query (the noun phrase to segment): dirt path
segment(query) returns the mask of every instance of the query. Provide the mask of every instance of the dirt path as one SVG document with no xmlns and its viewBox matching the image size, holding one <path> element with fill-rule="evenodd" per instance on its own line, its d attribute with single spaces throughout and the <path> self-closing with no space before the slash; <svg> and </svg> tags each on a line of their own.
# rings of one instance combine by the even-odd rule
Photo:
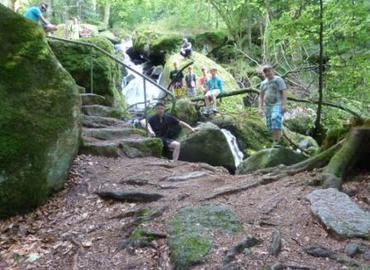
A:
<svg viewBox="0 0 370 270">
<path fill-rule="evenodd" d="M 153 240 L 151 247 L 121 249 L 120 247 L 132 229 L 135 211 L 143 208 L 160 209 L 164 212 L 141 225 L 146 229 L 166 234 L 166 224 L 179 208 L 191 205 L 198 205 L 210 203 L 220 203 L 229 205 L 239 216 L 243 225 L 244 232 L 236 235 L 215 235 L 214 248 L 204 264 L 194 267 L 194 269 L 220 269 L 226 252 L 246 235 L 251 235 L 262 240 L 261 244 L 251 248 L 251 253 L 238 255 L 236 260 L 243 268 L 237 269 L 260 269 L 278 262 L 291 267 L 290 269 L 350 269 L 344 265 L 325 258 L 315 258 L 306 254 L 302 249 L 314 245 L 322 245 L 344 256 L 344 249 L 349 240 L 340 240 L 330 235 L 311 215 L 306 195 L 315 188 L 307 186 L 306 182 L 314 177 L 307 174 L 303 174 L 285 178 L 269 184 L 253 187 L 240 192 L 207 200 L 214 191 L 237 185 L 244 186 L 249 183 L 261 180 L 262 176 L 249 175 L 245 176 L 231 176 L 223 168 L 215 168 L 205 164 L 194 164 L 182 162 L 173 164 L 165 160 L 155 158 L 133 159 L 113 159 L 79 156 L 75 162 L 65 189 L 53 197 L 43 206 L 36 211 L 24 216 L 19 216 L 0 222 L 0 269 L 171 269 L 169 250 L 164 239 Z M 135 191 L 157 193 L 165 197 L 158 201 L 149 203 L 124 203 L 100 198 L 95 192 L 110 190 L 119 191 Z M 346 184 L 345 190 L 352 193 L 354 199 L 364 208 L 370 209 L 370 176 L 361 176 L 362 182 Z M 272 234 L 280 230 L 282 239 L 282 250 L 277 257 L 268 255 Z M 184 181 L 180 176 L 188 175 L 192 171 L 197 178 Z M 357 239 L 352 241 L 370 246 L 369 242 Z M 365 264 L 360 257 L 359 262 Z"/>
</svg>

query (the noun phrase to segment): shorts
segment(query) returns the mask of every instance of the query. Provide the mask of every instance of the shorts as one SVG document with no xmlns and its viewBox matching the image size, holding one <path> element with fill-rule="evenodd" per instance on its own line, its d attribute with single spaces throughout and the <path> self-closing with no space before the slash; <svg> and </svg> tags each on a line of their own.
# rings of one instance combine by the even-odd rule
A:
<svg viewBox="0 0 370 270">
<path fill-rule="evenodd" d="M 218 89 L 212 89 L 214 90 L 209 90 L 206 94 L 206 96 L 209 95 L 207 96 L 212 95 L 218 95 L 222 92 Z"/>
<path fill-rule="evenodd" d="M 182 88 L 175 88 L 174 91 L 175 89 L 175 94 L 176 98 L 179 98 L 183 96 L 184 94 L 184 89 Z"/>
<path fill-rule="evenodd" d="M 174 140 L 167 138 L 163 137 L 159 138 L 161 139 L 164 147 L 164 151 L 168 152 L 169 150 L 170 152 L 170 147 L 169 149 L 170 144 L 174 142 Z"/>
<path fill-rule="evenodd" d="M 282 130 L 283 123 L 283 119 L 282 106 L 279 104 L 275 104 L 277 105 L 266 106 L 265 112 L 266 120 L 266 124 L 269 131 L 271 132 L 275 130 Z"/>
<path fill-rule="evenodd" d="M 194 88 L 188 88 L 187 93 L 189 97 L 192 97 L 196 96 L 196 89 Z"/>
</svg>

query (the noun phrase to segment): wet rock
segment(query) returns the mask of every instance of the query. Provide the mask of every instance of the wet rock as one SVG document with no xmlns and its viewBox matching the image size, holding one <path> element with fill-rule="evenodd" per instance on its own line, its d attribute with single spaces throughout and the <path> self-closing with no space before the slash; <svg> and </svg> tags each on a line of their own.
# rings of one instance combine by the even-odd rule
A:
<svg viewBox="0 0 370 270">
<path fill-rule="evenodd" d="M 134 192 L 126 192 L 104 191 L 100 191 L 96 193 L 104 199 L 111 199 L 120 201 L 131 202 L 150 202 L 157 201 L 164 197 L 163 195 L 155 193 Z"/>
<path fill-rule="evenodd" d="M 348 195 L 333 188 L 318 190 L 311 192 L 308 196 L 308 198 L 311 203 L 311 209 L 314 215 L 330 230 L 342 237 L 359 237 L 368 238 L 370 235 L 370 213 L 359 208 L 358 205 L 353 202 Z"/>
<path fill-rule="evenodd" d="M 277 263 L 273 264 L 270 268 L 270 270 L 282 270 L 286 269 L 286 267 L 280 263 Z"/>
<path fill-rule="evenodd" d="M 354 257 L 355 256 L 360 252 L 360 248 L 358 244 L 352 243 L 350 243 L 346 245 L 345 250 L 344 250 L 346 254 L 350 257 Z"/>
<path fill-rule="evenodd" d="M 370 261 L 370 248 L 365 251 L 363 256 L 364 260 L 369 261 Z"/>
<path fill-rule="evenodd" d="M 168 228 L 169 237 L 168 242 L 171 252 L 171 258 L 173 263 L 177 269 L 189 269 L 190 266 L 203 262 L 210 251 L 212 247 L 213 237 L 213 232 L 216 231 L 219 233 L 234 233 L 238 232 L 242 229 L 240 221 L 236 214 L 228 207 L 223 205 L 205 205 L 207 206 L 195 207 L 189 207 L 180 209 L 174 217 L 169 221 Z"/>
<path fill-rule="evenodd" d="M 278 231 L 274 231 L 272 235 L 272 241 L 269 250 L 269 254 L 275 256 L 276 256 L 280 253 L 282 246 L 281 233 Z"/>
<path fill-rule="evenodd" d="M 222 166 L 230 170 L 235 170 L 235 158 L 226 138 L 221 129 L 211 123 L 207 123 L 199 127 L 199 131 L 190 135 L 181 141 L 181 149 L 180 160 L 192 162 L 204 162 L 214 166 Z"/>
<path fill-rule="evenodd" d="M 253 155 L 242 162 L 242 164 L 238 167 L 237 174 L 247 174 L 257 170 L 277 166 L 281 164 L 286 165 L 291 165 L 297 163 L 307 158 L 305 156 L 285 147 L 279 148 L 273 148 L 262 150 Z"/>
</svg>

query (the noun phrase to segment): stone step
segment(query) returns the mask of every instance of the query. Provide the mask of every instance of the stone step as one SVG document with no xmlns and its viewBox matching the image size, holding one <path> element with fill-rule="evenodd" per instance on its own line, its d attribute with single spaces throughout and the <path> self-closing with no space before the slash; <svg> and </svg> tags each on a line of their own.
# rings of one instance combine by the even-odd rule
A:
<svg viewBox="0 0 370 270">
<path fill-rule="evenodd" d="M 107 102 L 106 98 L 102 96 L 90 93 L 83 93 L 85 94 L 81 94 L 82 105 L 109 105 Z"/>
<path fill-rule="evenodd" d="M 118 114 L 117 111 L 116 111 L 111 107 L 99 105 L 85 105 L 83 106 L 82 107 L 82 113 L 83 113 L 90 116 L 94 116 L 107 117 L 117 118 Z"/>
<path fill-rule="evenodd" d="M 141 137 L 131 138 L 116 140 L 98 140 L 93 138 L 87 137 L 82 137 L 82 142 L 80 148 L 80 154 L 86 154 L 98 156 L 113 157 L 113 158 L 124 157 L 134 158 L 154 156 L 159 157 L 161 156 L 163 147 L 161 139 L 155 138 L 149 138 Z"/>
<path fill-rule="evenodd" d="M 117 127 L 128 127 L 131 126 L 124 121 L 123 121 L 116 118 L 105 117 L 97 116 L 91 116 L 83 114 L 82 115 L 82 126 L 88 128 L 98 128 Z"/>
<path fill-rule="evenodd" d="M 123 139 L 134 135 L 138 135 L 145 136 L 145 131 L 140 129 L 132 128 L 127 128 L 129 127 L 125 128 L 83 128 L 82 131 L 82 136 L 85 137 L 89 137 L 101 140 L 110 140 Z"/>
</svg>

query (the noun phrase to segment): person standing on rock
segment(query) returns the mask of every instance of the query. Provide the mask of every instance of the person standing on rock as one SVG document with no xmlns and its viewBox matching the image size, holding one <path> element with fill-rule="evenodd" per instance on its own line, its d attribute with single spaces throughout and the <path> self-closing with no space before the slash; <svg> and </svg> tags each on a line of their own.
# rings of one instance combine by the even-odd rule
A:
<svg viewBox="0 0 370 270">
<path fill-rule="evenodd" d="M 199 85 L 200 85 L 202 89 L 204 94 L 206 94 L 208 90 L 207 89 L 207 82 L 208 80 L 207 69 L 204 67 L 201 68 L 202 75 L 199 79 Z"/>
<path fill-rule="evenodd" d="M 193 97 L 196 96 L 196 83 L 197 79 L 195 74 L 194 74 L 192 66 L 189 66 L 188 69 L 188 73 L 185 77 L 185 80 L 187 89 L 187 93 L 189 97 Z"/>
<path fill-rule="evenodd" d="M 184 76 L 182 72 L 183 71 L 179 71 L 177 62 L 174 62 L 174 71 L 173 69 L 170 73 L 170 78 L 174 92 L 175 96 L 179 99 L 183 94 L 183 82 Z"/>
<path fill-rule="evenodd" d="M 213 67 L 210 71 L 211 75 L 211 79 L 208 79 L 207 84 L 205 96 L 205 102 L 206 106 L 205 113 L 209 113 L 211 112 L 216 113 L 218 112 L 217 107 L 217 97 L 221 94 L 223 93 L 223 85 L 222 81 L 217 75 L 217 69 Z"/>
<path fill-rule="evenodd" d="M 172 151 L 172 157 L 173 161 L 177 161 L 179 158 L 181 146 L 180 142 L 174 140 L 169 138 L 170 128 L 178 126 L 189 129 L 191 132 L 195 132 L 195 129 L 188 124 L 184 122 L 177 119 L 169 114 L 165 113 L 165 107 L 163 103 L 157 103 L 155 107 L 155 115 L 149 118 L 147 128 L 148 126 L 148 132 L 154 137 L 160 138 L 163 143 L 165 151 L 166 150 Z M 141 122 L 141 124 L 144 128 L 146 126 L 146 122 L 144 118 Z"/>
<path fill-rule="evenodd" d="M 262 72 L 265 79 L 261 84 L 260 88 L 259 109 L 260 113 L 265 114 L 266 122 L 267 127 L 270 132 L 272 136 L 273 142 L 273 147 L 278 147 L 282 136 L 282 132 L 283 116 L 287 109 L 287 89 L 286 85 L 284 81 L 281 77 L 275 75 L 273 69 L 270 65 L 266 65 L 262 67 Z"/>
<path fill-rule="evenodd" d="M 44 29 L 47 33 L 56 31 L 58 27 L 52 24 L 47 20 L 46 20 L 42 14 L 47 12 L 48 8 L 48 4 L 44 3 L 42 3 L 38 6 L 36 6 L 28 8 L 24 14 L 24 18 L 25 17 L 30 20 L 39 25 L 40 25 L 41 22 Z"/>
</svg>

